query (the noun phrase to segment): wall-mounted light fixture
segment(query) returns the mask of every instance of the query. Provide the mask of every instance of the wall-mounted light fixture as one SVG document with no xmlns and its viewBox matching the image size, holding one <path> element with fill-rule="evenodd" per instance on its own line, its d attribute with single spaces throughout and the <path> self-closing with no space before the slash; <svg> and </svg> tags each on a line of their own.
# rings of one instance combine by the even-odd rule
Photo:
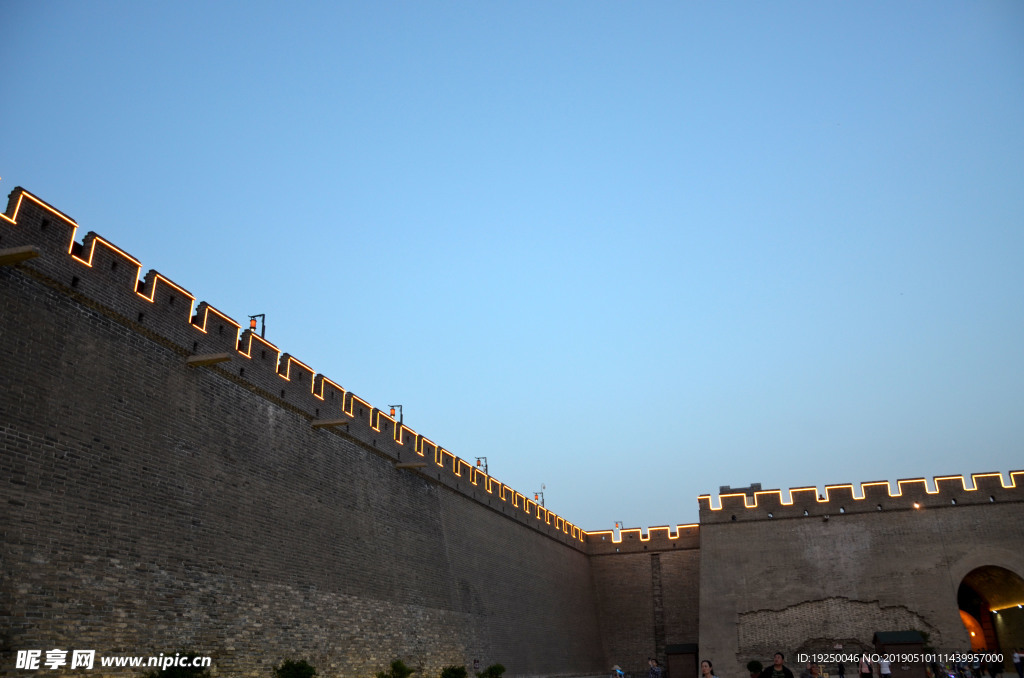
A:
<svg viewBox="0 0 1024 678">
<path fill-rule="evenodd" d="M 394 419 L 396 412 L 397 407 L 399 417 L 398 421 L 400 425 L 403 424 L 403 410 L 402 405 L 398 404 L 399 405 L 390 405 L 390 416 Z"/>
<path fill-rule="evenodd" d="M 261 326 L 260 336 L 265 339 L 265 314 L 256 314 L 249 316 L 250 322 L 250 331 L 255 332 L 257 325 L 257 318 L 259 318 Z"/>
<path fill-rule="evenodd" d="M 541 507 L 545 507 L 544 492 L 543 490 L 546 489 L 546 485 L 542 483 L 541 490 L 534 493 L 534 501 L 539 503 Z"/>
<path fill-rule="evenodd" d="M 487 461 L 487 457 L 476 457 L 476 465 L 478 468 L 482 468 L 484 473 L 489 476 L 488 466 Z"/>
</svg>

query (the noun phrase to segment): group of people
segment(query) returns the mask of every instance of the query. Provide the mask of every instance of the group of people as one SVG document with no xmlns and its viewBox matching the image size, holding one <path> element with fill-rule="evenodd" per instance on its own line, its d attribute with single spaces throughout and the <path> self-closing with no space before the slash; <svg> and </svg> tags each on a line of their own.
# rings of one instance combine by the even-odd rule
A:
<svg viewBox="0 0 1024 678">
<path fill-rule="evenodd" d="M 649 666 L 647 678 L 662 678 L 664 672 L 657 659 L 653 658 L 649 658 L 648 662 Z M 708 660 L 701 661 L 701 673 L 700 678 L 717 678 L 714 673 L 712 663 Z M 619 666 L 616 665 L 612 667 L 612 678 L 625 678 L 625 674 Z"/>
<path fill-rule="evenodd" d="M 752 674 L 752 678 L 794 678 L 793 674 L 790 669 L 784 666 L 784 655 L 779 652 L 775 654 L 773 665 L 766 668 L 758 677 Z M 663 670 L 656 658 L 649 658 L 647 678 L 663 678 Z M 714 671 L 712 661 L 705 659 L 700 662 L 700 678 L 718 678 Z M 615 664 L 612 668 L 612 678 L 625 678 L 625 674 L 619 666 Z M 817 678 L 818 674 L 808 674 L 813 678 Z M 806 678 L 803 674 L 800 678 Z"/>
<path fill-rule="evenodd" d="M 874 663 L 867 653 L 861 655 L 858 668 L 859 678 L 876 678 L 875 667 L 878 667 L 877 678 L 891 678 L 891 664 L 884 656 Z M 785 655 L 781 652 L 776 652 L 771 665 L 763 669 L 759 675 L 751 671 L 751 678 L 794 678 L 794 674 L 785 664 Z M 985 667 L 980 667 L 976 664 L 964 666 L 965 671 L 961 671 L 959 666 L 954 667 L 954 672 L 962 678 L 984 678 Z M 1018 648 L 1013 654 L 1012 662 L 1020 677 L 1024 678 L 1024 650 Z M 799 678 L 821 678 L 821 668 L 819 664 L 809 662 Z M 657 659 L 649 658 L 648 662 L 649 666 L 647 678 L 663 678 L 663 671 Z M 716 678 L 711 660 L 704 659 L 700 665 L 700 678 Z M 625 678 L 625 674 L 617 664 L 612 671 L 612 678 Z M 845 678 L 845 666 L 840 662 L 837 666 L 836 675 L 840 678 Z M 988 674 L 994 678 L 1002 669 L 1001 664 L 997 670 L 989 669 Z M 939 678 L 939 672 L 934 670 L 932 674 L 934 678 Z"/>
<path fill-rule="evenodd" d="M 984 650 L 974 653 L 971 659 L 953 664 L 950 675 L 962 678 L 995 678 L 1003 674 L 1004 668 L 1002 661 L 987 663 L 983 660 L 988 653 Z M 1016 648 L 1012 655 L 1012 664 L 1018 674 L 1019 678 L 1024 678 L 1024 649 Z"/>
</svg>

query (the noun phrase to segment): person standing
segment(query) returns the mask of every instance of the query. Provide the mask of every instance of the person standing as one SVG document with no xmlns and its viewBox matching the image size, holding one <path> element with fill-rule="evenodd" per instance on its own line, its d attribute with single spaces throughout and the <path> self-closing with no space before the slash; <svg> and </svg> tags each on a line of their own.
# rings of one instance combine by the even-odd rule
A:
<svg viewBox="0 0 1024 678">
<path fill-rule="evenodd" d="M 859 663 L 860 678 L 872 678 L 873 672 L 872 664 L 869 656 L 867 653 L 863 653 Z"/>
<path fill-rule="evenodd" d="M 648 678 L 662 678 L 662 670 L 656 658 L 649 658 L 649 667 Z"/>
<path fill-rule="evenodd" d="M 717 678 L 713 672 L 713 666 L 711 661 L 706 659 L 701 662 L 700 668 L 701 670 L 701 678 Z"/>
<path fill-rule="evenodd" d="M 879 669 L 881 678 L 891 678 L 891 674 L 890 661 L 883 655 L 879 660 Z"/>
<path fill-rule="evenodd" d="M 784 665 L 784 654 L 780 652 L 776 652 L 774 656 L 773 664 L 762 671 L 760 678 L 794 678 L 792 671 Z"/>
<path fill-rule="evenodd" d="M 1024 654 L 1020 648 L 1017 648 L 1012 655 L 1013 664 L 1020 678 L 1024 678 Z"/>
</svg>

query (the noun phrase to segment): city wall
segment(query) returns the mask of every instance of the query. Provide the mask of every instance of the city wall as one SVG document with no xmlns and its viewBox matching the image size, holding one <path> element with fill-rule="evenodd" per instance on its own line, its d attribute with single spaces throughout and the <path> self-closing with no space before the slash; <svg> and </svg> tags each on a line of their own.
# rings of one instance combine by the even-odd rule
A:
<svg viewBox="0 0 1024 678">
<path fill-rule="evenodd" d="M 743 667 L 751 658 L 765 662 L 777 649 L 787 653 L 794 664 L 795 653 L 855 653 L 861 650 L 874 651 L 873 634 L 877 631 L 919 630 L 928 634 L 930 645 L 940 652 L 966 652 L 972 645 L 959 615 L 957 591 L 966 576 L 977 568 L 994 566 L 1024 575 L 1024 472 L 1013 472 L 1006 487 L 999 474 L 975 474 L 972 487 L 961 477 L 935 479 L 934 491 L 921 479 L 899 482 L 893 493 L 885 482 L 827 487 L 820 495 L 816 488 L 798 488 L 785 493 L 774 491 L 720 496 L 718 507 L 713 507 L 709 496 L 700 497 L 700 576 L 701 652 L 715 657 L 723 672 L 743 676 Z"/>
<path fill-rule="evenodd" d="M 76 243 L 74 221 L 31 195 L 16 189 L 0 226 L 0 247 L 9 259 L 0 269 L 0 371 L 5 381 L 0 407 L 0 462 L 4 476 L 0 601 L 0 672 L 15 675 L 13 653 L 20 649 L 95 649 L 101 654 L 153 655 L 185 650 L 213 656 L 219 675 L 264 676 L 284 658 L 307 658 L 326 676 L 370 676 L 398 658 L 435 676 L 442 666 L 503 663 L 511 675 L 597 674 L 606 671 L 585 536 L 577 527 L 459 459 L 249 331 L 239 333 L 239 324 L 154 270 L 140 280 L 141 263 L 92 232 Z"/>
<path fill-rule="evenodd" d="M 1006 488 L 997 475 L 907 481 L 890 493 L 887 482 L 766 492 L 700 498 L 700 524 L 587 533 L 384 413 L 168 279 L 92 232 L 77 241 L 74 220 L 18 188 L 0 221 L 0 357 L 0 471 L 6 482 L 0 501 L 0 675 L 14 675 L 12 652 L 21 649 L 96 649 L 102 653 L 153 654 L 186 650 L 214 656 L 217 675 L 266 676 L 282 658 L 307 658 L 326 676 L 370 676 L 397 657 L 433 676 L 446 664 L 504 663 L 511 675 L 606 675 L 612 663 L 641 676 L 651 655 L 674 667 L 671 678 L 694 676 L 678 654 L 712 658 L 719 675 L 743 675 L 748 659 L 767 660 L 777 648 L 788 653 L 869 648 L 874 631 L 920 629 L 938 649 L 963 651 L 968 645 L 958 616 L 957 587 L 976 567 L 995 566 L 1024 575 L 1024 472 L 1015 473 Z"/>
</svg>

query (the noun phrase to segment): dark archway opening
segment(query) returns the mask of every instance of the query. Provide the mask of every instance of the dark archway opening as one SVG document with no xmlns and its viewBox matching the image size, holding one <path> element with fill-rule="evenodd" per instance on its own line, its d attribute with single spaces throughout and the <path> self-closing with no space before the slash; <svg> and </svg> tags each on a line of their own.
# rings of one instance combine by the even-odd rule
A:
<svg viewBox="0 0 1024 678">
<path fill-rule="evenodd" d="M 961 618 L 971 638 L 971 649 L 975 651 L 1002 652 L 1007 659 L 1015 648 L 1024 646 L 1024 580 L 1017 573 L 998 566 L 985 566 L 973 570 L 965 576 L 959 587 L 957 597 Z"/>
</svg>

